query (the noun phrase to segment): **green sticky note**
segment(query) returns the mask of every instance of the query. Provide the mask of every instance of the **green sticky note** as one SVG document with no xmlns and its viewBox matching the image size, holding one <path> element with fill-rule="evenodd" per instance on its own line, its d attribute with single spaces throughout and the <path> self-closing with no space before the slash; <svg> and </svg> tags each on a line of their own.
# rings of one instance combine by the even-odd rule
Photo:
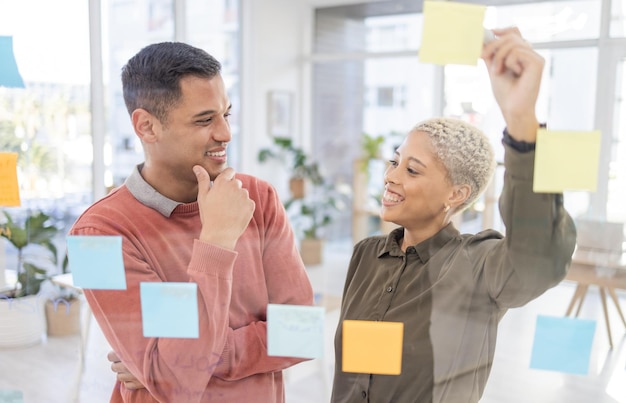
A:
<svg viewBox="0 0 626 403">
<path fill-rule="evenodd" d="M 599 166 L 601 135 L 601 131 L 555 131 L 539 129 L 537 135 L 534 174 L 533 191 L 537 193 L 560 193 L 567 190 L 579 190 L 595 192 L 597 186 L 597 179 Z"/>
<path fill-rule="evenodd" d="M 145 337 L 193 338 L 199 338 L 199 322 L 197 292 L 197 284 L 180 282 L 141 282 L 140 287 L 143 333 Z"/>
<path fill-rule="evenodd" d="M 321 358 L 324 353 L 324 322 L 325 312 L 323 307 L 280 304 L 267 304 L 267 335 L 268 355 L 306 358 Z"/>
<path fill-rule="evenodd" d="M 484 34 L 483 23 L 486 7 L 481 5 L 442 1 L 424 1 L 423 12 L 423 29 L 422 42 L 419 52 L 419 61 L 423 63 L 430 63 L 443 65 L 450 64 L 477 65 L 482 50 Z"/>
<path fill-rule="evenodd" d="M 0 389 L 0 403 L 23 403 L 24 401 L 23 396 L 23 392 L 18 390 L 6 390 Z"/>
<path fill-rule="evenodd" d="M 89 289 L 103 289 L 126 290 L 126 282 L 122 251 L 122 240 L 120 236 L 67 236 L 67 243 L 69 267 L 73 275 L 73 284 L 78 287 Z"/>
</svg>

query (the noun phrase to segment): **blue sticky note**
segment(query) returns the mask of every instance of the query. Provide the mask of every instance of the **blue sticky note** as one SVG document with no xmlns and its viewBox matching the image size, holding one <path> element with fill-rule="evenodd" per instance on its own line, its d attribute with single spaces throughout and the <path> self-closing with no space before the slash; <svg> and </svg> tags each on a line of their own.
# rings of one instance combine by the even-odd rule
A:
<svg viewBox="0 0 626 403">
<path fill-rule="evenodd" d="M 13 40 L 11 36 L 0 36 L 0 86 L 8 87 L 23 88 L 25 87 L 23 80 L 19 72 L 13 51 Z"/>
<path fill-rule="evenodd" d="M 324 324 L 325 312 L 323 307 L 280 304 L 268 304 L 267 311 L 267 333 L 268 355 L 273 356 L 308 358 L 321 358 L 324 353 Z"/>
<path fill-rule="evenodd" d="M 199 326 L 197 292 L 197 283 L 171 282 L 141 282 L 140 289 L 143 332 L 144 337 L 195 338 L 199 338 Z"/>
<path fill-rule="evenodd" d="M 122 252 L 122 239 L 118 236 L 67 236 L 67 243 L 69 267 L 73 275 L 73 284 L 78 287 L 89 289 L 103 289 L 126 290 L 126 282 Z"/>
<path fill-rule="evenodd" d="M 565 317 L 551 317 L 538 315 L 536 323 L 536 328 L 532 351 L 530 368 L 548 370 L 581 375 L 587 375 L 589 368 L 592 344 L 597 321 Z"/>
<path fill-rule="evenodd" d="M 23 392 L 18 390 L 4 390 L 0 389 L 0 403 L 23 403 L 24 401 L 23 396 Z"/>
</svg>

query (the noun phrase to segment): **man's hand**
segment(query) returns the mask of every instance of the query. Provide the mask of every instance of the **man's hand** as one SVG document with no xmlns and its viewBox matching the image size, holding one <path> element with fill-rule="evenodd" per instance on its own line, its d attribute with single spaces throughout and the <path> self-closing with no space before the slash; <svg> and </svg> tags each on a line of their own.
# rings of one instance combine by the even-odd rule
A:
<svg viewBox="0 0 626 403">
<path fill-rule="evenodd" d="M 493 92 L 507 125 L 508 131 L 512 137 L 519 141 L 535 143 L 538 126 L 535 109 L 541 82 L 542 74 L 545 62 L 543 57 L 533 50 L 529 43 L 524 40 L 517 28 L 493 29 L 496 39 L 486 44 L 483 48 L 481 56 L 487 67 L 491 81 Z"/>
<path fill-rule="evenodd" d="M 248 190 L 242 188 L 242 182 L 235 177 L 235 171 L 231 168 L 226 168 L 211 184 L 209 175 L 205 169 L 197 165 L 193 168 L 198 180 L 198 202 L 202 227 L 199 239 L 229 249 L 233 250 L 237 241 L 249 224 L 255 209 L 255 202 L 249 198 Z"/>
<path fill-rule="evenodd" d="M 114 351 L 110 351 L 107 356 L 107 359 L 112 363 L 111 366 L 112 371 L 116 373 L 116 379 L 125 385 L 126 388 L 130 390 L 135 390 L 145 388 L 145 387 L 134 375 L 130 373 L 126 367 L 121 361 L 117 355 Z"/>
</svg>

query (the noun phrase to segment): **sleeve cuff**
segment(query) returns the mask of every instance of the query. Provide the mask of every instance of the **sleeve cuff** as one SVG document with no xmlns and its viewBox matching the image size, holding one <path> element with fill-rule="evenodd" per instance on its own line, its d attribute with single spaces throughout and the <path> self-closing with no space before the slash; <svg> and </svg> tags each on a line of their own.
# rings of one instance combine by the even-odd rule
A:
<svg viewBox="0 0 626 403">
<path fill-rule="evenodd" d="M 536 143 L 531 143 L 523 141 L 519 141 L 513 138 L 508 131 L 506 127 L 504 128 L 503 133 L 502 143 L 509 146 L 515 150 L 522 153 L 526 153 L 535 150 Z M 541 123 L 539 128 L 546 128 L 546 123 Z"/>
</svg>

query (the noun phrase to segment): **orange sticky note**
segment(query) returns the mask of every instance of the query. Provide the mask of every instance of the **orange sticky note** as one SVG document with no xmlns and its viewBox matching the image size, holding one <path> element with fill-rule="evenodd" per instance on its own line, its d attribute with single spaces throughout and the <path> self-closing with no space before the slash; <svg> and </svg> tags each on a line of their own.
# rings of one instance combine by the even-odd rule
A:
<svg viewBox="0 0 626 403">
<path fill-rule="evenodd" d="M 483 23 L 486 6 L 446 1 L 424 1 L 423 10 L 423 27 L 422 42 L 419 51 L 419 61 L 423 63 L 431 63 L 443 65 L 450 64 L 477 65 L 482 50 L 484 35 Z"/>
<path fill-rule="evenodd" d="M 17 153 L 5 152 L 0 152 L 0 206 L 13 207 L 21 205 L 20 201 L 18 181 L 17 178 Z"/>
<path fill-rule="evenodd" d="M 403 338 L 403 322 L 395 322 L 366 321 L 354 320 L 344 320 L 343 327 L 342 371 L 347 372 L 392 375 L 399 375 L 401 371 Z"/>
<path fill-rule="evenodd" d="M 537 193 L 558 193 L 568 190 L 596 191 L 599 166 L 601 135 L 601 131 L 556 131 L 539 129 L 537 133 L 534 172 L 533 191 Z"/>
</svg>

